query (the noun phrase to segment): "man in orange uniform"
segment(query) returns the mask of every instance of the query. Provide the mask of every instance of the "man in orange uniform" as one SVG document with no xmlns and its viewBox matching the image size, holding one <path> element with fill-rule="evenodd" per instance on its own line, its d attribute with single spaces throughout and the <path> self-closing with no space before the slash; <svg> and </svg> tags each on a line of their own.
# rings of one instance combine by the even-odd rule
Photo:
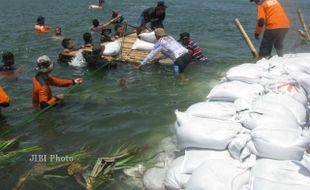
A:
<svg viewBox="0 0 310 190">
<path fill-rule="evenodd" d="M 274 46 L 277 52 L 278 56 L 282 57 L 284 53 L 283 52 L 283 41 L 290 27 L 290 22 L 288 17 L 279 0 L 250 0 L 250 2 L 254 2 L 258 5 L 257 9 L 258 13 L 257 16 L 257 20 L 255 36 L 258 41 L 260 33 L 262 33 L 264 26 L 266 27 L 264 34 L 263 39 L 261 43 L 259 54 L 260 58 L 264 57 L 268 57 L 271 55 L 272 47 Z"/>
<path fill-rule="evenodd" d="M 10 102 L 10 98 L 9 97 L 2 88 L 0 85 L 0 105 L 1 107 L 5 107 L 9 106 Z M 0 107 L 0 119 L 2 118 L 2 114 L 1 109 Z"/>
<path fill-rule="evenodd" d="M 63 87 L 67 87 L 75 84 L 79 84 L 82 83 L 82 79 L 78 78 L 73 80 L 67 80 L 59 79 L 50 75 L 49 73 L 53 70 L 53 64 L 49 58 L 45 54 L 37 59 L 37 65 L 36 69 L 38 72 L 34 78 L 33 79 L 33 99 L 32 97 L 33 108 L 37 110 L 43 109 L 55 103 L 56 103 L 64 98 L 64 94 L 59 94 L 55 96 L 52 96 L 51 86 Z"/>
</svg>

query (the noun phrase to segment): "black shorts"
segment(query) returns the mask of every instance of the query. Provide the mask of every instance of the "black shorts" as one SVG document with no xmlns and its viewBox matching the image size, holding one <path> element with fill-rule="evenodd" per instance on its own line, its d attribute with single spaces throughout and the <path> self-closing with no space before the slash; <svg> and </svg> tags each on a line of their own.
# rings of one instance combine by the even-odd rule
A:
<svg viewBox="0 0 310 190">
<path fill-rule="evenodd" d="M 262 42 L 261 43 L 259 54 L 262 57 L 269 57 L 271 54 L 273 46 L 278 50 L 283 50 L 283 42 L 286 35 L 288 31 L 288 29 L 278 29 L 268 30 L 266 29 L 264 33 Z"/>
<path fill-rule="evenodd" d="M 174 64 L 179 66 L 179 73 L 184 73 L 184 71 L 187 66 L 191 61 L 192 60 L 191 56 L 187 53 L 183 55 L 176 60 Z"/>
</svg>

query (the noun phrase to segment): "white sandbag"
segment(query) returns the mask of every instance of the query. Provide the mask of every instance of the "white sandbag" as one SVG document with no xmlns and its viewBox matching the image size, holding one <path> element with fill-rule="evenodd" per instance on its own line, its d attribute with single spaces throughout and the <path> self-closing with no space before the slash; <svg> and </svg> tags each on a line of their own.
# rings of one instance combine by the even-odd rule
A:
<svg viewBox="0 0 310 190">
<path fill-rule="evenodd" d="M 302 87 L 295 83 L 276 83 L 266 86 L 265 89 L 269 92 L 275 93 L 277 94 L 281 94 L 289 96 L 293 98 L 297 101 L 304 105 L 308 104 L 307 103 L 307 98 L 306 93 Z"/>
<path fill-rule="evenodd" d="M 190 106 L 186 111 L 185 113 L 187 113 L 193 116 L 205 118 L 222 119 L 226 120 L 231 119 L 235 116 L 236 112 L 234 104 L 229 102 L 201 102 Z"/>
<path fill-rule="evenodd" d="M 177 117 L 177 121 L 175 125 L 177 140 L 178 145 L 181 149 L 190 147 L 197 148 L 207 148 L 217 150 L 222 150 L 226 149 L 231 140 L 236 136 L 238 132 L 242 130 L 242 125 L 236 122 L 220 120 L 203 118 L 195 117 L 188 114 L 177 111 L 175 113 Z"/>
<path fill-rule="evenodd" d="M 79 50 L 76 54 L 74 58 L 69 62 L 67 63 L 71 66 L 76 67 L 83 67 L 87 66 L 87 64 L 82 54 L 82 51 L 84 50 Z"/>
<path fill-rule="evenodd" d="M 251 151 L 247 147 L 248 142 L 252 141 L 251 140 L 251 135 L 249 134 L 238 134 L 231 142 L 228 147 L 228 150 L 231 156 L 232 157 L 240 161 L 244 161 L 245 159 L 251 155 Z"/>
<path fill-rule="evenodd" d="M 143 178 L 143 184 L 145 188 L 145 189 L 150 190 L 160 190 L 164 189 L 164 182 L 166 175 L 167 169 L 163 168 L 152 168 L 148 170 L 147 170 L 144 175 Z"/>
<path fill-rule="evenodd" d="M 241 165 L 238 161 L 232 160 L 207 160 L 198 168 L 194 171 L 190 179 L 186 185 L 186 190 L 228 190 L 232 189 L 234 190 L 238 190 L 249 181 L 249 177 L 250 173 L 249 169 L 246 167 Z"/>
<path fill-rule="evenodd" d="M 226 78 L 231 81 L 240 81 L 248 83 L 258 83 L 264 74 L 264 72 L 266 72 L 264 68 L 257 64 L 250 64 L 246 63 L 246 64 L 239 65 L 232 68 L 226 73 Z"/>
<path fill-rule="evenodd" d="M 101 9 L 104 8 L 97 5 L 91 5 L 90 4 L 89 9 Z"/>
<path fill-rule="evenodd" d="M 262 86 L 258 84 L 248 84 L 243 82 L 237 81 L 230 81 L 232 82 L 227 82 L 220 84 L 216 85 L 211 91 L 207 97 L 209 100 L 214 101 L 223 101 L 234 102 L 236 99 L 241 98 L 253 98 L 259 95 L 263 94 L 264 90 L 263 86 Z"/>
<path fill-rule="evenodd" d="M 132 49 L 136 50 L 140 50 L 149 51 L 153 49 L 154 45 L 153 43 L 148 42 L 138 39 L 137 39 L 134 44 L 133 43 Z"/>
<path fill-rule="evenodd" d="M 310 171 L 303 167 L 299 162 L 291 161 L 281 161 L 265 159 L 257 160 L 256 165 L 252 169 L 250 173 L 252 185 L 251 183 L 252 190 L 310 190 Z"/>
<path fill-rule="evenodd" d="M 280 125 L 279 128 L 257 128 L 251 131 L 252 140 L 256 150 L 255 151 L 259 157 L 266 158 L 281 160 L 301 160 L 304 152 L 307 147 L 310 146 L 310 140 L 309 136 L 304 136 L 301 129 L 295 129 L 283 128 L 282 129 Z"/>
<path fill-rule="evenodd" d="M 301 161 L 301 163 L 310 173 L 310 154 L 305 151 L 305 152 Z"/>
<path fill-rule="evenodd" d="M 190 148 L 192 149 L 186 149 L 184 158 L 183 167 L 182 173 L 188 174 L 192 174 L 194 170 L 195 170 L 203 163 L 207 160 L 228 160 L 226 159 L 232 160 L 232 158 L 230 156 L 228 151 L 218 151 L 207 149 L 196 149 Z"/>
<path fill-rule="evenodd" d="M 298 124 L 302 126 L 304 126 L 307 122 L 308 118 L 307 113 L 305 106 L 291 97 L 289 96 L 278 94 L 267 94 L 258 98 L 260 99 L 258 100 L 266 102 L 268 104 L 280 104 L 284 106 L 293 113 L 293 114 L 297 120 Z"/>
<path fill-rule="evenodd" d="M 119 54 L 120 53 L 121 45 L 120 41 L 116 40 L 117 41 L 107 43 L 105 46 L 105 48 L 103 54 L 103 55 L 110 56 L 115 56 Z"/>
<path fill-rule="evenodd" d="M 183 189 L 185 185 L 189 179 L 191 175 L 182 173 L 182 167 L 184 159 L 184 156 L 181 156 L 173 161 L 168 170 L 164 181 L 164 186 L 169 190 L 178 190 Z"/>
<path fill-rule="evenodd" d="M 140 39 L 147 42 L 154 43 L 155 43 L 157 39 L 156 38 L 154 30 L 153 32 L 145 33 L 143 33 L 139 34 Z"/>
</svg>

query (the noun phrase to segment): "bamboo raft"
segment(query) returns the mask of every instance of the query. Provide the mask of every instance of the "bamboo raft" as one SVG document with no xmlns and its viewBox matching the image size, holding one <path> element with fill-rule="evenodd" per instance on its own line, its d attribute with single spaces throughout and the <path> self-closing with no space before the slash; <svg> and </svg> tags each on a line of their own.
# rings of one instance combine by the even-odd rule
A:
<svg viewBox="0 0 310 190">
<path fill-rule="evenodd" d="M 137 35 L 135 31 L 128 34 L 124 37 L 120 39 L 118 39 L 122 45 L 121 51 L 119 55 L 115 56 L 103 56 L 103 58 L 107 61 L 117 61 L 129 64 L 138 64 L 148 55 L 149 51 L 140 50 L 136 50 L 132 49 L 133 44 L 134 44 L 137 39 Z M 162 64 L 173 64 L 173 61 L 167 58 L 159 61 Z M 61 55 L 72 57 L 74 57 L 78 51 L 74 51 L 67 54 L 63 54 Z M 92 51 L 92 49 L 90 48 L 85 48 L 82 50 L 88 51 Z M 108 43 L 103 43 L 100 45 L 104 46 Z M 160 54 L 154 58 L 162 56 L 161 52 Z"/>
</svg>

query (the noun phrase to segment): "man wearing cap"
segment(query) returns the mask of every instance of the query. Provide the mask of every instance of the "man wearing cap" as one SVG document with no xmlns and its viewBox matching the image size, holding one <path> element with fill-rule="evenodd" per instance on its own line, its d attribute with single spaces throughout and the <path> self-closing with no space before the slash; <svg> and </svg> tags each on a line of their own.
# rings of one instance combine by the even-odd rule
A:
<svg viewBox="0 0 310 190">
<path fill-rule="evenodd" d="M 260 58 L 266 57 L 270 57 L 272 51 L 273 45 L 275 48 L 278 56 L 282 57 L 284 53 L 283 50 L 283 42 L 286 35 L 290 27 L 290 22 L 288 17 L 279 0 L 250 0 L 250 3 L 254 1 L 257 5 L 257 20 L 255 36 L 256 39 L 259 40 L 259 37 L 263 30 L 264 26 L 266 27 L 261 44 L 260 48 L 259 53 Z"/>
<path fill-rule="evenodd" d="M 151 7 L 143 11 L 140 18 L 141 19 L 140 24 L 140 28 L 144 28 L 146 25 L 146 24 L 150 22 L 151 24 L 151 29 L 153 30 L 156 28 L 164 28 L 163 22 L 165 18 L 165 12 L 167 7 L 164 2 L 165 1 L 159 1 L 156 7 Z"/>
<path fill-rule="evenodd" d="M 180 41 L 182 45 L 188 49 L 193 61 L 203 62 L 207 62 L 207 58 L 202 54 L 202 50 L 201 49 L 197 44 L 197 43 L 193 41 L 190 37 L 190 34 L 188 32 L 184 32 L 180 34 L 180 36 L 179 43 Z"/>
<path fill-rule="evenodd" d="M 78 78 L 73 80 L 65 80 L 54 77 L 50 75 L 50 73 L 53 69 L 53 64 L 48 56 L 44 55 L 37 59 L 37 65 L 36 69 L 38 72 L 34 78 L 33 79 L 33 96 L 32 98 L 33 108 L 37 110 L 43 109 L 47 107 L 56 103 L 64 98 L 64 94 L 59 94 L 55 96 L 52 96 L 51 86 L 63 87 L 67 87 L 75 84 L 79 84 L 82 83 L 82 79 Z"/>
<path fill-rule="evenodd" d="M 174 61 L 174 69 L 176 74 L 180 76 L 181 79 L 185 78 L 184 77 L 184 71 L 187 66 L 190 62 L 191 61 L 191 57 L 188 50 L 185 48 L 172 37 L 165 34 L 165 32 L 163 28 L 158 28 L 156 29 L 155 30 L 155 34 L 157 41 L 154 46 L 152 50 L 141 63 L 137 68 L 139 69 L 150 61 L 160 52 Z M 161 59 L 160 57 L 157 61 Z"/>
</svg>

